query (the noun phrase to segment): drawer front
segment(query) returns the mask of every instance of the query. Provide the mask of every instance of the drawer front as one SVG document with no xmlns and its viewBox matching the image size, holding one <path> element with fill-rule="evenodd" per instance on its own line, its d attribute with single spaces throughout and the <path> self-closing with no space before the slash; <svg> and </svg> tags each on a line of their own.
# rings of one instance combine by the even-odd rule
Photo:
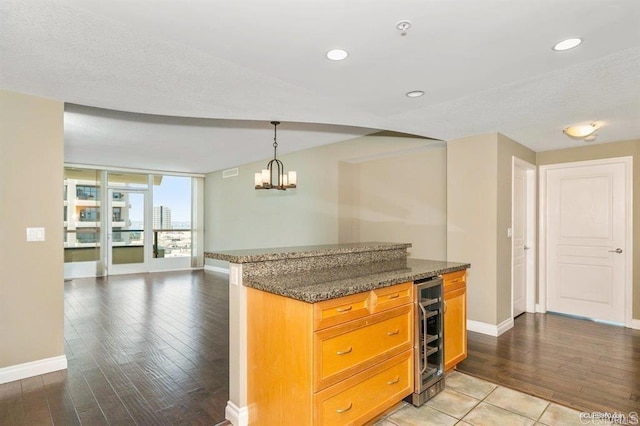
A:
<svg viewBox="0 0 640 426">
<path fill-rule="evenodd" d="M 359 425 L 374 418 L 398 402 L 413 391 L 412 358 L 412 351 L 409 350 L 325 390 L 318 393 L 314 396 L 315 424 L 322 425 Z"/>
<path fill-rule="evenodd" d="M 378 312 L 413 302 L 413 282 L 408 282 L 389 287 L 373 290 L 375 303 L 372 303 L 375 312 Z"/>
<path fill-rule="evenodd" d="M 466 270 L 463 270 L 445 274 L 442 275 L 443 279 L 443 291 L 445 292 L 455 290 L 466 286 Z"/>
<path fill-rule="evenodd" d="M 368 316 L 370 313 L 369 309 L 371 300 L 370 292 L 365 292 L 352 295 L 320 302 L 314 304 L 314 330 L 318 330 Z"/>
<path fill-rule="evenodd" d="M 316 375 L 316 390 L 320 390 L 406 350 L 412 347 L 413 330 L 412 325 L 413 317 L 411 313 L 412 304 L 371 315 L 366 318 L 320 331 L 315 333 Z"/>
</svg>

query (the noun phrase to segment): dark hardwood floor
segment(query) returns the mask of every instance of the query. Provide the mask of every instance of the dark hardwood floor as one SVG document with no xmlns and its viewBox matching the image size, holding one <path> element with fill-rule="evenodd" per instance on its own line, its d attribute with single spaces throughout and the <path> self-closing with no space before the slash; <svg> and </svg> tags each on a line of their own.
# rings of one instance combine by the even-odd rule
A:
<svg viewBox="0 0 640 426">
<path fill-rule="evenodd" d="M 472 332 L 468 332 L 468 358 L 458 365 L 458 371 L 586 412 L 630 413 L 640 411 L 640 331 L 552 314 L 524 314 L 516 318 L 514 328 L 497 338 Z"/>
<path fill-rule="evenodd" d="M 228 287 L 226 275 L 200 271 L 186 271 L 74 280 L 65 284 L 65 350 L 68 360 L 68 370 L 44 375 L 0 385 L 0 425 L 165 425 L 214 425 L 224 420 L 224 410 L 228 397 Z M 469 332 L 469 357 L 458 366 L 459 371 L 584 411 L 623 412 L 640 411 L 640 331 L 555 315 L 525 314 L 516 319 L 514 328 L 498 338 Z"/>
<path fill-rule="evenodd" d="M 44 375 L 0 385 L 0 425 L 103 425 L 174 425 L 191 424 L 214 425 L 224 420 L 224 410 L 228 397 L 228 279 L 226 275 L 200 271 L 162 273 L 118 276 L 106 278 L 80 279 L 65 283 L 65 352 L 68 359 L 68 370 Z"/>
</svg>

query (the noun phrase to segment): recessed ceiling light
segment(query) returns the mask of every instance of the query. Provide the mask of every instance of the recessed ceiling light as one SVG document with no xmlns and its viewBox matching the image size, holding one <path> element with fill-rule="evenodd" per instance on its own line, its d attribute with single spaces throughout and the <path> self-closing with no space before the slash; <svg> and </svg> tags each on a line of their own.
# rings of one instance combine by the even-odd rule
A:
<svg viewBox="0 0 640 426">
<path fill-rule="evenodd" d="M 417 98 L 422 96 L 426 93 L 424 91 L 418 90 L 414 90 L 416 91 L 411 91 L 407 93 L 406 94 L 407 97 L 412 98 Z"/>
<path fill-rule="evenodd" d="M 558 51 L 563 51 L 571 49 L 576 47 L 581 44 L 582 40 L 581 38 L 570 38 L 564 40 L 557 43 L 553 46 L 553 50 Z"/>
<path fill-rule="evenodd" d="M 326 53 L 326 57 L 330 60 L 335 61 L 339 61 L 343 60 L 347 58 L 349 54 L 346 50 L 340 49 L 335 49 L 331 50 Z"/>
</svg>

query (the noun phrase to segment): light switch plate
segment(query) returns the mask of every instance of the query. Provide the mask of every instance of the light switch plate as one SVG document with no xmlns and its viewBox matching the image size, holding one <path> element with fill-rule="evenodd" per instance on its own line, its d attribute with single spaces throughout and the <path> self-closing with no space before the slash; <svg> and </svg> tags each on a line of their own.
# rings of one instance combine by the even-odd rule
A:
<svg viewBox="0 0 640 426">
<path fill-rule="evenodd" d="M 513 234 L 512 228 L 508 228 L 507 231 L 507 237 L 510 238 L 514 235 Z"/>
<path fill-rule="evenodd" d="M 45 241 L 45 228 L 43 227 L 28 227 L 26 229 L 27 241 L 31 242 L 40 241 Z"/>
</svg>

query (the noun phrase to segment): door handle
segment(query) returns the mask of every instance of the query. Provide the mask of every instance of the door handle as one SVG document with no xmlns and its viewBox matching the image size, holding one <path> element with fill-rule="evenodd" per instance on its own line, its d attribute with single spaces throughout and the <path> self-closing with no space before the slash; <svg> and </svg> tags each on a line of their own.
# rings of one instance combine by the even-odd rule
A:
<svg viewBox="0 0 640 426">
<path fill-rule="evenodd" d="M 614 250 L 610 250 L 607 252 L 617 253 L 619 254 L 623 253 L 623 250 L 620 248 L 618 248 Z"/>
<path fill-rule="evenodd" d="M 524 244 L 524 248 L 523 246 L 524 250 L 528 250 L 531 248 L 529 246 L 525 245 Z"/>
</svg>

